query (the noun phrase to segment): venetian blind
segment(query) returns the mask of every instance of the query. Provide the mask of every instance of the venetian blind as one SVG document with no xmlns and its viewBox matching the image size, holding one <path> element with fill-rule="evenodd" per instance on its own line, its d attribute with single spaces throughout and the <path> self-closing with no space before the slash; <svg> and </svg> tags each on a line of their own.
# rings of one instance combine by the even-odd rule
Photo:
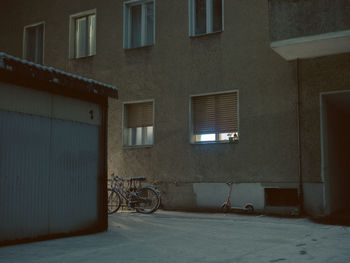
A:
<svg viewBox="0 0 350 263">
<path fill-rule="evenodd" d="M 127 119 L 127 128 L 145 127 L 149 126 L 153 126 L 153 102 L 145 102 L 141 103 L 127 104 L 124 106 L 126 107 Z"/>
<path fill-rule="evenodd" d="M 192 98 L 193 120 L 193 133 L 196 134 L 221 133 L 230 132 L 238 132 L 238 92 L 230 92 L 232 93 L 216 94 L 215 95 L 197 96 Z"/>
</svg>

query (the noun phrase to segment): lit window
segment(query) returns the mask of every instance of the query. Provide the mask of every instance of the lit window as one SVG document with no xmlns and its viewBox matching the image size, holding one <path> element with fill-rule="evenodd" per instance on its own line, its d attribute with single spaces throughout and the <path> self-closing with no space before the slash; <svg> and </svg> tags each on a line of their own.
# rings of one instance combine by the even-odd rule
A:
<svg viewBox="0 0 350 263">
<path fill-rule="evenodd" d="M 145 146 L 153 144 L 153 101 L 145 101 L 147 102 L 131 103 L 124 103 L 124 112 L 123 135 L 123 146 Z"/>
<path fill-rule="evenodd" d="M 189 0 L 190 13 L 190 35 L 195 36 L 212 33 L 219 32 L 223 31 L 223 0 Z"/>
<path fill-rule="evenodd" d="M 27 26 L 24 29 L 24 49 L 23 51 L 24 59 L 40 64 L 43 64 L 43 60 L 44 30 L 44 23 L 39 24 Z"/>
<path fill-rule="evenodd" d="M 204 135 L 200 135 L 200 141 L 215 141 L 216 135 L 217 134 L 202 134 Z"/>
<path fill-rule="evenodd" d="M 138 1 L 129 1 L 124 3 L 124 48 L 128 49 L 152 45 L 155 43 L 155 22 L 154 24 L 155 16 L 155 7 L 154 0 L 142 0 Z"/>
<path fill-rule="evenodd" d="M 238 128 L 238 92 L 236 91 L 230 92 L 219 93 L 207 95 L 197 95 L 191 97 L 191 143 L 218 142 L 233 142 L 238 141 L 239 137 Z"/>
<path fill-rule="evenodd" d="M 70 58 L 80 58 L 95 55 L 96 53 L 96 17 L 95 10 L 91 10 L 77 14 L 71 16 L 70 25 L 70 31 L 71 36 L 70 47 Z"/>
</svg>

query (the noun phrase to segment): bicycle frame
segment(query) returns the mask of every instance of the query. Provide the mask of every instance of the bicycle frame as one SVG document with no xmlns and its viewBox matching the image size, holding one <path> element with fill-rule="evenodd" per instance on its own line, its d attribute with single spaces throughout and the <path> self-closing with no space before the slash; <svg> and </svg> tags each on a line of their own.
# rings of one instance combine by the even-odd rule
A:
<svg viewBox="0 0 350 263">
<path fill-rule="evenodd" d="M 141 181 L 145 179 L 144 177 L 140 177 L 135 179 L 128 179 L 126 180 L 113 175 L 111 176 L 113 177 L 112 182 L 115 183 L 111 185 L 112 189 L 118 192 L 123 199 L 126 200 L 128 207 L 129 207 L 134 204 L 139 203 L 141 202 L 139 201 L 147 201 L 147 198 L 143 198 L 139 196 L 136 195 L 136 190 L 140 188 L 141 188 Z M 127 182 L 128 186 L 126 188 L 123 184 L 123 182 Z M 135 200 L 133 200 L 133 197 L 135 197 Z M 131 198 L 128 197 L 130 196 Z"/>
</svg>

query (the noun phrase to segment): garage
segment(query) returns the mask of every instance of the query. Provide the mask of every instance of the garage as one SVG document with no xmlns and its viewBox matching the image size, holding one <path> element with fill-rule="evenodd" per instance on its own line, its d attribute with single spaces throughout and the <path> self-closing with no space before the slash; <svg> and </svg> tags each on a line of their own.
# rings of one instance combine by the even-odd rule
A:
<svg viewBox="0 0 350 263">
<path fill-rule="evenodd" d="M 107 229 L 106 196 L 107 164 L 106 160 L 107 146 L 107 119 L 108 97 L 117 99 L 119 91 L 113 86 L 70 74 L 56 69 L 35 64 L 11 56 L 0 52 L 0 216 L 0 244 L 4 244 L 64 236 L 97 232 Z"/>
</svg>

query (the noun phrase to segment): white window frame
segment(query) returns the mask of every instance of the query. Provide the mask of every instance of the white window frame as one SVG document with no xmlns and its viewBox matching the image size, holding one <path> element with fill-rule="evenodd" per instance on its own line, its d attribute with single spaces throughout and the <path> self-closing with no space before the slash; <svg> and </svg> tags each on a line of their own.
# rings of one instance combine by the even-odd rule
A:
<svg viewBox="0 0 350 263">
<path fill-rule="evenodd" d="M 39 22 L 24 26 L 23 34 L 23 38 L 22 55 L 23 59 L 26 59 L 27 55 L 27 34 L 26 32 L 28 28 L 35 27 L 42 25 L 43 25 L 43 35 L 42 52 L 42 64 L 44 64 L 45 45 L 45 28 L 46 22 L 44 21 L 40 21 L 42 22 Z"/>
<path fill-rule="evenodd" d="M 128 101 L 122 102 L 122 126 L 121 124 L 122 130 L 122 142 L 123 148 L 142 148 L 153 147 L 155 140 L 155 99 L 148 99 L 144 100 Z M 153 133 L 152 144 L 131 145 L 126 145 L 124 144 L 125 136 L 125 131 L 124 133 L 126 118 L 126 113 L 125 106 L 129 104 L 145 103 L 146 102 L 152 102 L 152 107 L 153 129 Z M 143 134 L 142 137 L 145 137 L 145 134 Z"/>
<path fill-rule="evenodd" d="M 214 144 L 231 143 L 236 141 L 222 140 L 219 139 L 220 133 L 215 133 L 215 140 L 213 141 L 196 141 L 195 136 L 196 136 L 193 132 L 193 116 L 192 103 L 192 99 L 193 97 L 197 97 L 211 95 L 215 95 L 231 93 L 237 92 L 237 119 L 238 129 L 237 133 L 238 137 L 238 141 L 239 141 L 240 135 L 240 106 L 239 91 L 240 90 L 236 89 L 234 90 L 229 90 L 216 92 L 193 94 L 189 96 L 189 140 L 190 144 Z"/>
<path fill-rule="evenodd" d="M 206 0 L 206 33 L 200 34 L 196 34 L 195 31 L 195 0 L 190 0 L 188 1 L 189 7 L 189 36 L 192 37 L 200 36 L 222 32 L 224 31 L 224 0 L 220 0 L 222 1 L 222 27 L 220 31 L 213 31 L 213 24 L 212 9 L 211 0 Z"/>
<path fill-rule="evenodd" d="M 93 9 L 89 10 L 70 15 L 69 22 L 69 58 L 74 59 L 76 59 L 88 57 L 96 55 L 97 43 L 97 11 L 96 9 Z M 81 17 L 87 17 L 90 15 L 95 15 L 95 49 L 93 50 L 91 55 L 86 56 L 77 58 L 76 55 L 75 45 L 76 37 L 76 26 L 75 24 L 77 19 Z"/>
<path fill-rule="evenodd" d="M 156 34 L 156 8 L 155 1 L 157 0 L 131 0 L 129 1 L 125 1 L 123 4 L 123 18 L 124 16 L 123 23 L 123 48 L 126 49 L 131 49 L 143 47 L 147 46 L 151 46 L 155 44 Z M 131 47 L 131 12 L 130 8 L 131 6 L 135 6 L 137 5 L 141 5 L 141 45 L 137 47 Z M 153 29 L 153 41 L 151 44 L 147 44 L 146 41 L 146 24 L 147 26 L 146 18 L 147 20 L 145 4 L 149 4 L 147 3 L 153 3 L 154 20 Z"/>
</svg>

